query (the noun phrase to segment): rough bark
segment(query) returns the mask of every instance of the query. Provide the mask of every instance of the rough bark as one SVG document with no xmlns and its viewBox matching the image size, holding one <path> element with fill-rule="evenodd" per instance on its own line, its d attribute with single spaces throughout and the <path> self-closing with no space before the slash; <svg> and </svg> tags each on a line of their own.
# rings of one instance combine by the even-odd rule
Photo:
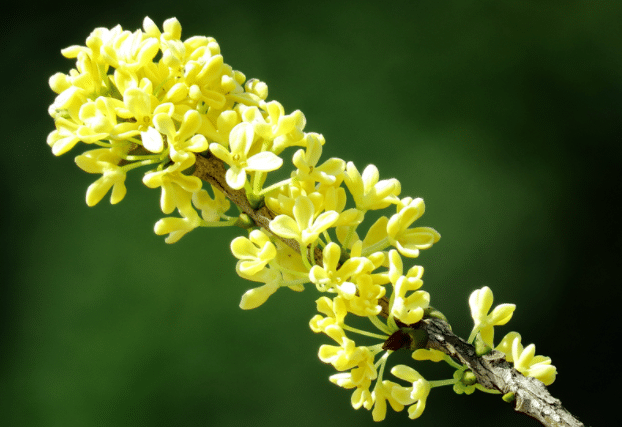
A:
<svg viewBox="0 0 622 427">
<path fill-rule="evenodd" d="M 512 392 L 515 396 L 515 411 L 521 412 L 534 418 L 545 426 L 556 427 L 578 427 L 585 426 L 563 407 L 560 401 L 552 396 L 542 382 L 534 378 L 524 376 L 505 360 L 504 354 L 494 350 L 489 354 L 481 356 L 477 355 L 474 347 L 461 338 L 453 334 L 448 324 L 443 320 L 435 318 L 425 318 L 416 326 L 428 332 L 428 339 L 427 348 L 439 350 L 450 356 L 459 363 L 467 365 L 477 378 L 479 384 L 488 389 L 497 390 L 504 394 Z"/>
</svg>

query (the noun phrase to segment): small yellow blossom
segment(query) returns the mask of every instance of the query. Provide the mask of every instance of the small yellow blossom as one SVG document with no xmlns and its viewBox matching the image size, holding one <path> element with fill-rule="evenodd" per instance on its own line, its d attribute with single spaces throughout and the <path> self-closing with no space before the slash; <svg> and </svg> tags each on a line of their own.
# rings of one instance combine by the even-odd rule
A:
<svg viewBox="0 0 622 427">
<path fill-rule="evenodd" d="M 249 152 L 253 143 L 254 137 L 254 130 L 252 125 L 248 123 L 240 123 L 231 130 L 229 141 L 229 150 L 218 143 L 211 143 L 209 147 L 210 151 L 217 157 L 222 160 L 230 166 L 226 173 L 226 180 L 228 185 L 234 189 L 239 189 L 243 188 L 246 181 L 246 173 L 252 171 L 272 171 L 278 169 L 282 164 L 282 160 L 272 152 L 264 151 L 249 157 Z"/>
<path fill-rule="evenodd" d="M 337 177 L 341 175 L 345 169 L 345 160 L 334 158 L 329 159 L 320 166 L 316 166 L 322 154 L 322 145 L 319 138 L 322 135 L 306 134 L 307 144 L 306 150 L 300 149 L 294 154 L 292 162 L 297 169 L 292 174 L 292 178 L 302 181 L 311 181 L 323 184 L 332 185 L 337 182 Z"/>
<path fill-rule="evenodd" d="M 373 165 L 368 165 L 363 172 L 362 176 L 352 162 L 348 162 L 346 166 L 345 177 L 345 182 L 353 197 L 357 208 L 364 211 L 371 210 L 383 209 L 391 204 L 400 201 L 397 197 L 401 190 L 401 185 L 397 179 L 391 179 L 379 181 L 379 170 Z"/>
<path fill-rule="evenodd" d="M 276 248 L 267 235 L 262 231 L 258 229 L 250 231 L 249 238 L 240 236 L 234 239 L 231 243 L 231 250 L 234 256 L 239 259 L 237 268 L 245 274 L 251 276 L 255 274 L 265 266 L 269 262 L 276 257 Z"/>
<path fill-rule="evenodd" d="M 154 230 L 157 235 L 170 234 L 164 242 L 171 244 L 176 242 L 187 233 L 201 225 L 201 218 L 192 206 L 191 200 L 192 194 L 181 190 L 176 193 L 176 200 L 175 204 L 182 218 L 174 217 L 169 217 L 161 219 L 154 224 Z"/>
<path fill-rule="evenodd" d="M 293 211 L 293 218 L 286 215 L 280 215 L 270 222 L 270 230 L 280 237 L 294 239 L 305 247 L 317 240 L 319 234 L 331 227 L 337 220 L 340 215 L 336 212 L 332 211 L 320 213 L 316 218 L 316 213 L 314 205 L 309 197 L 301 196 L 296 199 Z"/>
<path fill-rule="evenodd" d="M 346 337 L 345 333 L 342 328 L 336 325 L 330 325 L 323 332 L 337 342 L 338 346 L 326 345 L 320 346 L 318 355 L 322 362 L 331 364 L 339 371 L 343 371 L 348 370 L 356 366 L 365 356 L 364 350 L 356 346 L 354 341 Z"/>
<path fill-rule="evenodd" d="M 336 243 L 331 242 L 323 249 L 323 267 L 316 265 L 312 267 L 309 273 L 309 278 L 317 287 L 320 292 L 336 292 L 348 299 L 352 298 L 356 292 L 356 285 L 348 280 L 355 277 L 366 268 L 370 270 L 373 268 L 370 261 L 365 258 L 351 258 L 347 260 L 338 268 L 340 261 L 341 249 Z"/>
<path fill-rule="evenodd" d="M 281 273 L 278 270 L 269 268 L 264 268 L 253 275 L 244 274 L 236 265 L 236 271 L 242 278 L 257 282 L 264 283 L 264 285 L 249 290 L 243 294 L 240 304 L 241 309 L 247 310 L 256 308 L 265 303 L 268 298 L 278 290 L 283 280 Z"/>
<path fill-rule="evenodd" d="M 390 244 L 396 247 L 403 256 L 414 258 L 418 256 L 420 250 L 429 248 L 440 239 L 440 234 L 433 229 L 428 227 L 418 227 L 410 229 L 410 225 L 424 213 L 424 203 L 422 199 L 418 198 L 413 201 L 390 218 L 387 224 L 387 234 Z"/>
<path fill-rule="evenodd" d="M 81 155 L 76 157 L 75 161 L 80 168 L 89 173 L 102 173 L 102 177 L 89 186 L 86 197 L 87 206 L 94 206 L 103 198 L 108 191 L 112 188 L 111 203 L 115 204 L 121 201 L 124 197 L 126 193 L 125 181 L 126 177 L 126 173 L 118 164 L 121 159 L 113 150 L 105 148 L 88 151 Z"/>
<path fill-rule="evenodd" d="M 373 407 L 374 401 L 372 394 L 369 389 L 371 382 L 370 378 L 358 385 L 353 382 L 351 372 L 344 372 L 330 376 L 329 380 L 340 387 L 347 389 L 351 389 L 356 388 L 351 397 L 351 403 L 354 409 L 359 409 L 362 407 L 369 410 Z"/>
<path fill-rule="evenodd" d="M 494 336 L 494 326 L 505 325 L 511 318 L 516 306 L 513 304 L 499 304 L 489 315 L 489 311 L 493 303 L 493 295 L 491 290 L 487 286 L 473 292 L 469 298 L 469 303 L 471 311 L 471 315 L 474 321 L 474 331 L 478 331 L 484 343 L 493 348 Z"/>
<path fill-rule="evenodd" d="M 423 412 L 425 408 L 427 398 L 431 389 L 429 382 L 424 379 L 417 371 L 410 367 L 405 365 L 396 365 L 391 369 L 391 373 L 397 377 L 412 384 L 408 387 L 397 386 L 392 388 L 392 397 L 402 405 L 408 406 L 409 418 L 414 419 L 418 418 Z"/>
<path fill-rule="evenodd" d="M 536 378 L 541 381 L 547 386 L 555 382 L 557 370 L 555 366 L 551 365 L 552 361 L 549 357 L 535 355 L 535 345 L 531 344 L 524 348 L 521 342 L 521 336 L 516 332 L 509 332 L 502 340 L 495 349 L 502 352 L 506 355 L 506 360 L 511 363 L 513 362 L 515 368 L 524 375 Z"/>
<path fill-rule="evenodd" d="M 267 113 L 267 120 L 260 114 L 254 116 L 254 125 L 257 134 L 265 139 L 273 141 L 272 149 L 277 155 L 289 146 L 300 141 L 303 137 L 302 130 L 306 124 L 306 120 L 302 112 L 297 110 L 288 115 L 285 114 L 283 106 L 275 100 L 267 103 L 263 107 Z"/>
<path fill-rule="evenodd" d="M 168 214 L 174 211 L 175 207 L 179 207 L 179 197 L 185 197 L 185 193 L 193 193 L 199 191 L 202 187 L 202 181 L 197 177 L 183 174 L 182 172 L 193 163 L 192 159 L 188 158 L 182 163 L 174 163 L 166 169 L 147 173 L 143 178 L 143 182 L 147 187 L 152 188 L 162 187 L 160 207 L 163 213 Z"/>
<path fill-rule="evenodd" d="M 400 386 L 396 383 L 388 380 L 384 380 L 381 382 L 377 382 L 373 392 L 372 393 L 372 398 L 374 401 L 374 406 L 372 412 L 373 420 L 377 422 L 385 419 L 387 408 L 387 400 L 394 411 L 399 412 L 404 409 L 404 404 L 400 403 L 393 395 L 396 388 Z"/>
<path fill-rule="evenodd" d="M 207 191 L 208 190 L 203 189 L 193 193 L 192 200 L 195 207 L 200 210 L 202 218 L 207 222 L 218 222 L 223 214 L 229 210 L 230 206 L 230 202 L 220 190 L 212 187 L 214 197 L 212 198 Z"/>
<path fill-rule="evenodd" d="M 313 317 L 310 322 L 310 327 L 315 333 L 324 332 L 327 327 L 331 325 L 343 326 L 344 319 L 347 313 L 346 307 L 342 296 L 338 296 L 332 299 L 326 297 L 322 297 L 316 300 L 317 310 L 325 315 L 327 317 L 324 317 L 318 314 Z"/>
<path fill-rule="evenodd" d="M 379 299 L 383 297 L 386 292 L 386 288 L 374 283 L 371 275 L 367 274 L 361 274 L 356 277 L 357 294 L 349 300 L 346 300 L 346 305 L 349 311 L 358 316 L 376 316 L 382 311 L 382 307 L 379 304 Z"/>
<path fill-rule="evenodd" d="M 393 303 L 391 307 L 391 315 L 408 325 L 419 322 L 423 317 L 424 311 L 429 305 L 430 297 L 428 293 L 424 291 L 416 291 L 422 286 L 423 282 L 420 277 L 424 274 L 422 266 L 413 266 L 406 275 L 403 275 L 403 263 L 398 251 L 392 249 L 389 253 L 389 260 L 390 264 L 388 277 L 394 288 L 394 297 L 392 297 Z M 407 292 L 413 292 L 407 296 Z"/>
<path fill-rule="evenodd" d="M 189 158 L 193 165 L 195 161 L 194 153 L 205 151 L 208 149 L 208 144 L 206 139 L 203 135 L 195 134 L 199 127 L 201 122 L 200 114 L 194 110 L 188 110 L 183 117 L 179 130 L 177 130 L 171 117 L 165 113 L 160 113 L 154 116 L 153 120 L 155 128 L 162 134 L 166 136 L 170 150 L 170 156 L 173 161 L 179 163 L 185 162 Z"/>
</svg>

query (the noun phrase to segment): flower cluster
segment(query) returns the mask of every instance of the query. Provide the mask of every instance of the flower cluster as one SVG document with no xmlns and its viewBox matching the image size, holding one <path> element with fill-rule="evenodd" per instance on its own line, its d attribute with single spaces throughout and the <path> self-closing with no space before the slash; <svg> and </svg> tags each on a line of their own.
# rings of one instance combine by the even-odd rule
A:
<svg viewBox="0 0 622 427">
<path fill-rule="evenodd" d="M 125 179 L 128 171 L 143 166 L 152 168 L 142 177 L 145 186 L 161 189 L 161 209 L 166 215 L 178 210 L 182 218 L 168 217 L 157 222 L 155 229 L 156 234 L 168 234 L 167 243 L 173 243 L 195 227 L 231 225 L 236 220 L 225 215 L 231 205 L 216 188 L 210 195 L 200 179 L 192 174 L 197 154 L 210 152 L 228 165 L 226 180 L 232 188 L 239 189 L 250 185 L 248 177 L 257 190 L 265 180 L 265 172 L 280 168 L 282 161 L 277 154 L 290 145 L 306 146 L 307 137 L 302 133 L 306 120 L 300 110 L 288 115 L 277 101 L 266 102 L 267 86 L 256 79 L 246 80 L 245 76 L 224 63 L 218 43 L 211 37 L 191 37 L 182 42 L 180 23 L 174 18 L 165 21 L 162 32 L 150 18 L 144 18 L 143 30 L 125 31 L 119 26 L 94 30 L 86 40 L 86 46 L 72 46 L 61 51 L 66 58 L 76 58 L 76 67 L 67 74 L 57 73 L 49 79 L 50 86 L 58 95 L 49 110 L 57 128 L 46 139 L 55 155 L 65 154 L 80 142 L 97 147 L 77 156 L 76 162 L 84 171 L 103 175 L 87 189 L 86 201 L 89 206 L 95 205 L 111 190 L 111 203 L 119 203 L 126 194 Z"/>
<path fill-rule="evenodd" d="M 300 292 L 309 284 L 323 294 L 316 302 L 319 313 L 309 321 L 312 331 L 325 334 L 335 343 L 320 346 L 319 358 L 339 371 L 329 379 L 338 386 L 352 390 L 352 407 L 371 409 L 374 420 L 384 420 L 388 403 L 397 412 L 407 407 L 410 419 L 422 415 L 431 388 L 451 384 L 457 393 L 472 393 L 477 386 L 470 371 L 439 351 L 428 350 L 416 326 L 431 310 L 429 293 L 421 289 L 424 267 L 403 265 L 439 241 L 440 235 L 434 229 L 415 225 L 426 209 L 422 198 L 400 198 L 401 186 L 397 179 L 381 179 L 378 169 L 371 164 L 361 172 L 354 164 L 335 157 L 320 163 L 324 138 L 320 134 L 304 132 L 305 117 L 299 110 L 287 115 L 279 102 L 267 100 L 267 85 L 255 79 L 247 80 L 243 74 L 226 65 L 214 38 L 194 37 L 181 41 L 181 26 L 175 18 L 164 21 L 163 32 L 147 17 L 141 30 L 129 32 L 118 26 L 111 29 L 98 28 L 86 39 L 86 46 L 73 46 L 62 51 L 67 58 L 76 58 L 76 67 L 67 74 L 56 73 L 49 84 L 58 95 L 48 111 L 57 124 L 47 141 L 56 156 L 67 152 L 80 142 L 97 147 L 77 156 L 76 162 L 84 171 L 103 175 L 87 189 L 87 205 L 96 205 L 110 190 L 112 203 L 118 203 L 126 195 L 125 181 L 127 172 L 142 166 L 150 168 L 143 176 L 145 186 L 161 189 L 160 209 L 167 215 L 177 210 L 181 216 L 158 220 L 154 230 L 171 244 L 196 227 L 238 225 L 238 218 L 227 215 L 231 202 L 214 186 L 209 193 L 202 180 L 193 174 L 197 156 L 209 156 L 223 162 L 226 185 L 232 190 L 244 190 L 248 200 L 261 200 L 274 216 L 266 228 L 250 227 L 248 237 L 240 236 L 231 241 L 231 251 L 238 260 L 236 271 L 243 278 L 260 284 L 244 294 L 239 307 L 251 310 L 265 303 L 271 295 L 284 286 Z M 474 292 L 469 301 L 475 325 L 470 339 L 492 347 L 494 326 L 508 323 L 515 306 L 501 304 L 490 313 L 493 292 L 485 288 Z M 509 333 L 497 347 L 519 371 L 549 384 L 555 379 L 555 369 L 548 358 L 534 355 L 534 345 L 523 348 L 518 333 Z M 383 378 L 389 355 L 402 348 L 412 352 L 413 360 L 445 361 L 456 370 L 451 380 L 428 381 L 411 366 L 395 365 L 389 370 L 402 384 Z M 288 179 L 266 186 L 268 173 L 283 167 L 285 149 L 296 147 L 291 158 L 292 169 Z M 372 332 L 353 327 L 350 319 L 367 317 L 376 330 Z M 360 228 L 371 211 L 384 211 L 365 232 Z M 371 345 L 356 345 L 352 333 L 377 341 Z"/>
</svg>

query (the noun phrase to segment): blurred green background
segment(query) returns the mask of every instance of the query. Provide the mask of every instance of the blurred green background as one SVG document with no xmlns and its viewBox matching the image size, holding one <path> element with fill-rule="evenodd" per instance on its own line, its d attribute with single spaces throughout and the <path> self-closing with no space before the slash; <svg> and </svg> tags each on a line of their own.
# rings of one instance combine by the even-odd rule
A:
<svg viewBox="0 0 622 427">
<path fill-rule="evenodd" d="M 6 133 L 2 161 L 2 314 L 0 354 L 0 424 L 11 426 L 364 426 L 374 424 L 369 411 L 350 408 L 350 393 L 328 382 L 334 370 L 317 359 L 318 346 L 330 339 L 312 333 L 308 326 L 318 293 L 280 291 L 259 309 L 245 313 L 238 308 L 239 298 L 251 285 L 236 276 L 228 243 L 238 230 L 196 230 L 171 246 L 151 231 L 160 214 L 158 207 L 159 192 L 142 186 L 138 173 L 130 176 L 126 200 L 113 207 L 105 201 L 90 209 L 84 202 L 86 188 L 96 177 L 78 170 L 72 159 L 80 150 L 55 159 L 44 141 L 54 125 L 46 110 L 54 98 L 46 80 L 57 71 L 67 72 L 74 64 L 60 55 L 60 48 L 83 43 L 91 30 L 99 26 L 139 29 L 146 14 L 159 25 L 173 15 L 182 22 L 183 36 L 208 35 L 219 40 L 226 63 L 269 84 L 270 98 L 280 101 L 288 112 L 300 108 L 308 118 L 306 130 L 323 133 L 327 141 L 324 154 L 354 161 L 361 168 L 374 162 L 383 178 L 396 177 L 402 182 L 402 194 L 423 197 L 428 209 L 419 224 L 435 227 L 444 237 L 418 259 L 433 304 L 448 315 L 456 332 L 466 337 L 471 327 L 467 299 L 471 291 L 487 284 L 493 289 L 496 302 L 514 302 L 518 307 L 513 320 L 497 334 L 516 330 L 542 354 L 550 356 L 560 372 L 550 391 L 587 424 L 602 424 L 616 399 L 621 378 L 613 349 L 619 335 L 621 238 L 620 219 L 622 76 L 622 1 L 541 1 L 245 2 L 187 1 L 111 2 L 14 3 L 3 12 L 1 29 L 3 97 L 1 124 Z M 480 393 L 464 397 L 447 388 L 433 390 L 422 418 L 414 422 L 390 411 L 384 425 L 451 426 L 539 426 L 496 397 Z M 426 367 L 432 379 L 442 379 L 451 371 Z"/>
</svg>

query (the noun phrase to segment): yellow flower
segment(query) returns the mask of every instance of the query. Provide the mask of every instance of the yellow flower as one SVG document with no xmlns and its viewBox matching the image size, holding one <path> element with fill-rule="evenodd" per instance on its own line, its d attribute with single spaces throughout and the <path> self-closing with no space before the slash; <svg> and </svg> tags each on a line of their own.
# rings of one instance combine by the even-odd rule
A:
<svg viewBox="0 0 622 427">
<path fill-rule="evenodd" d="M 195 207 L 200 210 L 202 218 L 207 222 L 216 222 L 220 221 L 222 215 L 230 209 L 230 202 L 222 192 L 212 186 L 212 190 L 214 194 L 214 198 L 210 197 L 209 193 L 204 188 L 192 194 L 192 200 Z"/>
<path fill-rule="evenodd" d="M 288 115 L 285 115 L 283 106 L 276 101 L 265 103 L 262 107 L 267 113 L 267 121 L 262 114 L 254 114 L 252 118 L 256 133 L 261 137 L 267 140 L 273 141 L 271 149 L 277 154 L 283 151 L 287 147 L 296 143 L 303 138 L 303 134 L 302 130 L 306 124 L 306 120 L 302 112 L 297 110 Z"/>
<path fill-rule="evenodd" d="M 402 275 L 403 271 L 403 263 L 398 251 L 392 249 L 389 253 L 389 270 L 388 277 L 394 288 L 394 292 L 393 303 L 391 307 L 391 315 L 408 325 L 419 322 L 423 317 L 424 311 L 429 305 L 430 297 L 428 293 L 424 291 L 415 291 L 423 285 L 421 278 L 423 271 L 423 267 L 419 266 L 415 266 L 410 269 L 406 275 Z M 410 295 L 406 295 L 407 292 L 412 292 Z"/>
<path fill-rule="evenodd" d="M 410 225 L 422 215 L 425 209 L 423 200 L 419 198 L 414 200 L 390 218 L 387 224 L 387 233 L 390 244 L 396 247 L 403 256 L 415 258 L 419 255 L 419 250 L 427 249 L 440 240 L 440 234 L 433 229 L 428 227 L 420 227 L 409 229 Z"/>
<path fill-rule="evenodd" d="M 176 242 L 187 233 L 201 225 L 201 218 L 192 206 L 191 201 L 192 194 L 181 190 L 175 196 L 176 200 L 175 204 L 183 218 L 173 217 L 169 217 L 161 219 L 154 224 L 154 232 L 158 235 L 170 234 L 165 240 L 166 243 L 171 244 Z"/>
<path fill-rule="evenodd" d="M 316 241 L 320 233 L 326 230 L 330 227 L 337 221 L 339 214 L 333 211 L 325 212 L 315 217 L 316 213 L 313 203 L 308 197 L 301 196 L 296 199 L 293 211 L 294 219 L 286 215 L 279 215 L 270 222 L 270 230 L 280 237 L 294 239 L 305 247 Z"/>
<path fill-rule="evenodd" d="M 511 318 L 516 306 L 513 304 L 499 304 L 489 315 L 489 311 L 492 306 L 493 300 L 493 295 L 491 290 L 487 286 L 475 291 L 470 295 L 469 302 L 472 317 L 474 321 L 474 327 L 473 332 L 478 331 L 484 343 L 493 348 L 494 336 L 494 326 L 505 325 Z"/>
<path fill-rule="evenodd" d="M 365 269 L 371 270 L 373 266 L 370 261 L 364 258 L 351 258 L 347 260 L 337 269 L 340 262 L 341 250 L 338 244 L 331 241 L 323 250 L 323 267 L 316 265 L 312 267 L 309 273 L 309 278 L 316 286 L 320 292 L 336 292 L 348 299 L 352 298 L 356 292 L 356 286 L 348 280 L 357 275 Z"/>
<path fill-rule="evenodd" d="M 383 209 L 391 204 L 400 201 L 397 197 L 401 190 L 401 185 L 397 179 L 391 179 L 379 181 L 379 173 L 377 168 L 373 165 L 368 165 L 363 172 L 362 176 L 352 162 L 347 162 L 344 180 L 354 199 L 357 208 L 364 211 L 370 210 Z"/>
<path fill-rule="evenodd" d="M 239 259 L 237 269 L 247 275 L 253 275 L 262 269 L 269 262 L 276 257 L 276 248 L 267 235 L 262 231 L 257 229 L 251 231 L 248 238 L 241 236 L 235 238 L 231 243 L 231 250 L 234 256 Z"/>
<path fill-rule="evenodd" d="M 536 378 L 548 386 L 555 381 L 557 370 L 555 366 L 551 365 L 552 361 L 549 357 L 535 355 L 535 345 L 531 344 L 524 348 L 521 342 L 521 336 L 516 332 L 509 332 L 502 340 L 495 349 L 506 354 L 506 360 L 511 363 L 513 362 L 515 368 L 524 375 Z"/>
<path fill-rule="evenodd" d="M 383 297 L 386 292 L 386 288 L 374 283 L 371 274 L 361 274 L 356 277 L 357 294 L 349 300 L 346 300 L 346 304 L 348 311 L 358 316 L 364 316 L 364 317 L 377 315 L 382 311 L 382 307 L 379 304 L 379 299 Z"/>
<path fill-rule="evenodd" d="M 262 171 L 264 172 L 276 170 L 282 165 L 282 160 L 272 152 L 264 151 L 249 157 L 248 155 L 254 140 L 254 130 L 251 124 L 243 122 L 235 126 L 231 131 L 229 139 L 229 150 L 218 143 L 211 143 L 209 147 L 210 151 L 217 157 L 229 165 L 225 178 L 228 185 L 234 189 L 240 189 L 244 187 L 246 180 L 246 173 L 252 171 Z"/>
<path fill-rule="evenodd" d="M 387 400 L 395 412 L 399 412 L 404 409 L 404 404 L 400 403 L 393 395 L 394 389 L 399 386 L 398 384 L 388 380 L 383 380 L 381 383 L 377 382 L 373 392 L 372 393 L 372 398 L 374 401 L 374 406 L 372 412 L 373 420 L 377 422 L 385 419 L 387 408 Z"/>
<path fill-rule="evenodd" d="M 127 191 L 124 183 L 126 178 L 126 173 L 118 164 L 121 159 L 112 149 L 103 148 L 88 151 L 81 155 L 76 157 L 75 161 L 80 168 L 89 173 L 102 173 L 102 177 L 89 186 L 87 190 L 86 201 L 88 206 L 94 206 L 103 198 L 108 191 L 112 188 L 111 203 L 115 204 L 121 201 L 124 197 Z"/>
<path fill-rule="evenodd" d="M 342 328 L 336 325 L 330 325 L 323 332 L 337 342 L 338 346 L 326 345 L 320 346 L 318 356 L 322 362 L 331 364 L 339 371 L 345 371 L 357 366 L 360 360 L 364 358 L 365 354 L 362 349 L 356 346 L 353 340 L 347 338 Z"/>
<path fill-rule="evenodd" d="M 431 389 L 430 383 L 423 378 L 417 371 L 410 367 L 405 365 L 396 365 L 391 370 L 391 374 L 412 384 L 408 387 L 403 387 L 398 385 L 392 388 L 392 397 L 402 405 L 409 406 L 408 410 L 409 418 L 416 419 L 421 415 L 425 408 L 427 398 Z"/>
<path fill-rule="evenodd" d="M 182 172 L 193 164 L 192 159 L 188 159 L 183 163 L 175 163 L 161 171 L 148 172 L 143 178 L 143 182 L 147 187 L 152 188 L 162 187 L 160 206 L 163 213 L 168 214 L 174 211 L 175 207 L 179 207 L 179 197 L 183 196 L 187 193 L 191 194 L 198 191 L 202 188 L 202 182 L 198 177 L 185 175 Z"/>
<path fill-rule="evenodd" d="M 310 327 L 315 333 L 324 332 L 327 327 L 331 325 L 343 326 L 344 319 L 347 313 L 346 307 L 342 297 L 338 296 L 332 299 L 326 297 L 322 297 L 316 300 L 317 310 L 327 316 L 325 317 L 318 314 L 313 317 L 310 321 Z"/>
<path fill-rule="evenodd" d="M 339 176 L 345 171 L 345 163 L 342 159 L 334 158 L 329 159 L 320 166 L 316 166 L 322 154 L 322 145 L 320 139 L 321 135 L 311 134 L 306 134 L 305 138 L 307 142 L 307 146 L 306 150 L 300 149 L 294 154 L 292 162 L 297 169 L 292 173 L 292 177 L 300 181 L 311 181 L 329 185 L 334 185 L 337 181 L 337 176 Z"/>
</svg>

